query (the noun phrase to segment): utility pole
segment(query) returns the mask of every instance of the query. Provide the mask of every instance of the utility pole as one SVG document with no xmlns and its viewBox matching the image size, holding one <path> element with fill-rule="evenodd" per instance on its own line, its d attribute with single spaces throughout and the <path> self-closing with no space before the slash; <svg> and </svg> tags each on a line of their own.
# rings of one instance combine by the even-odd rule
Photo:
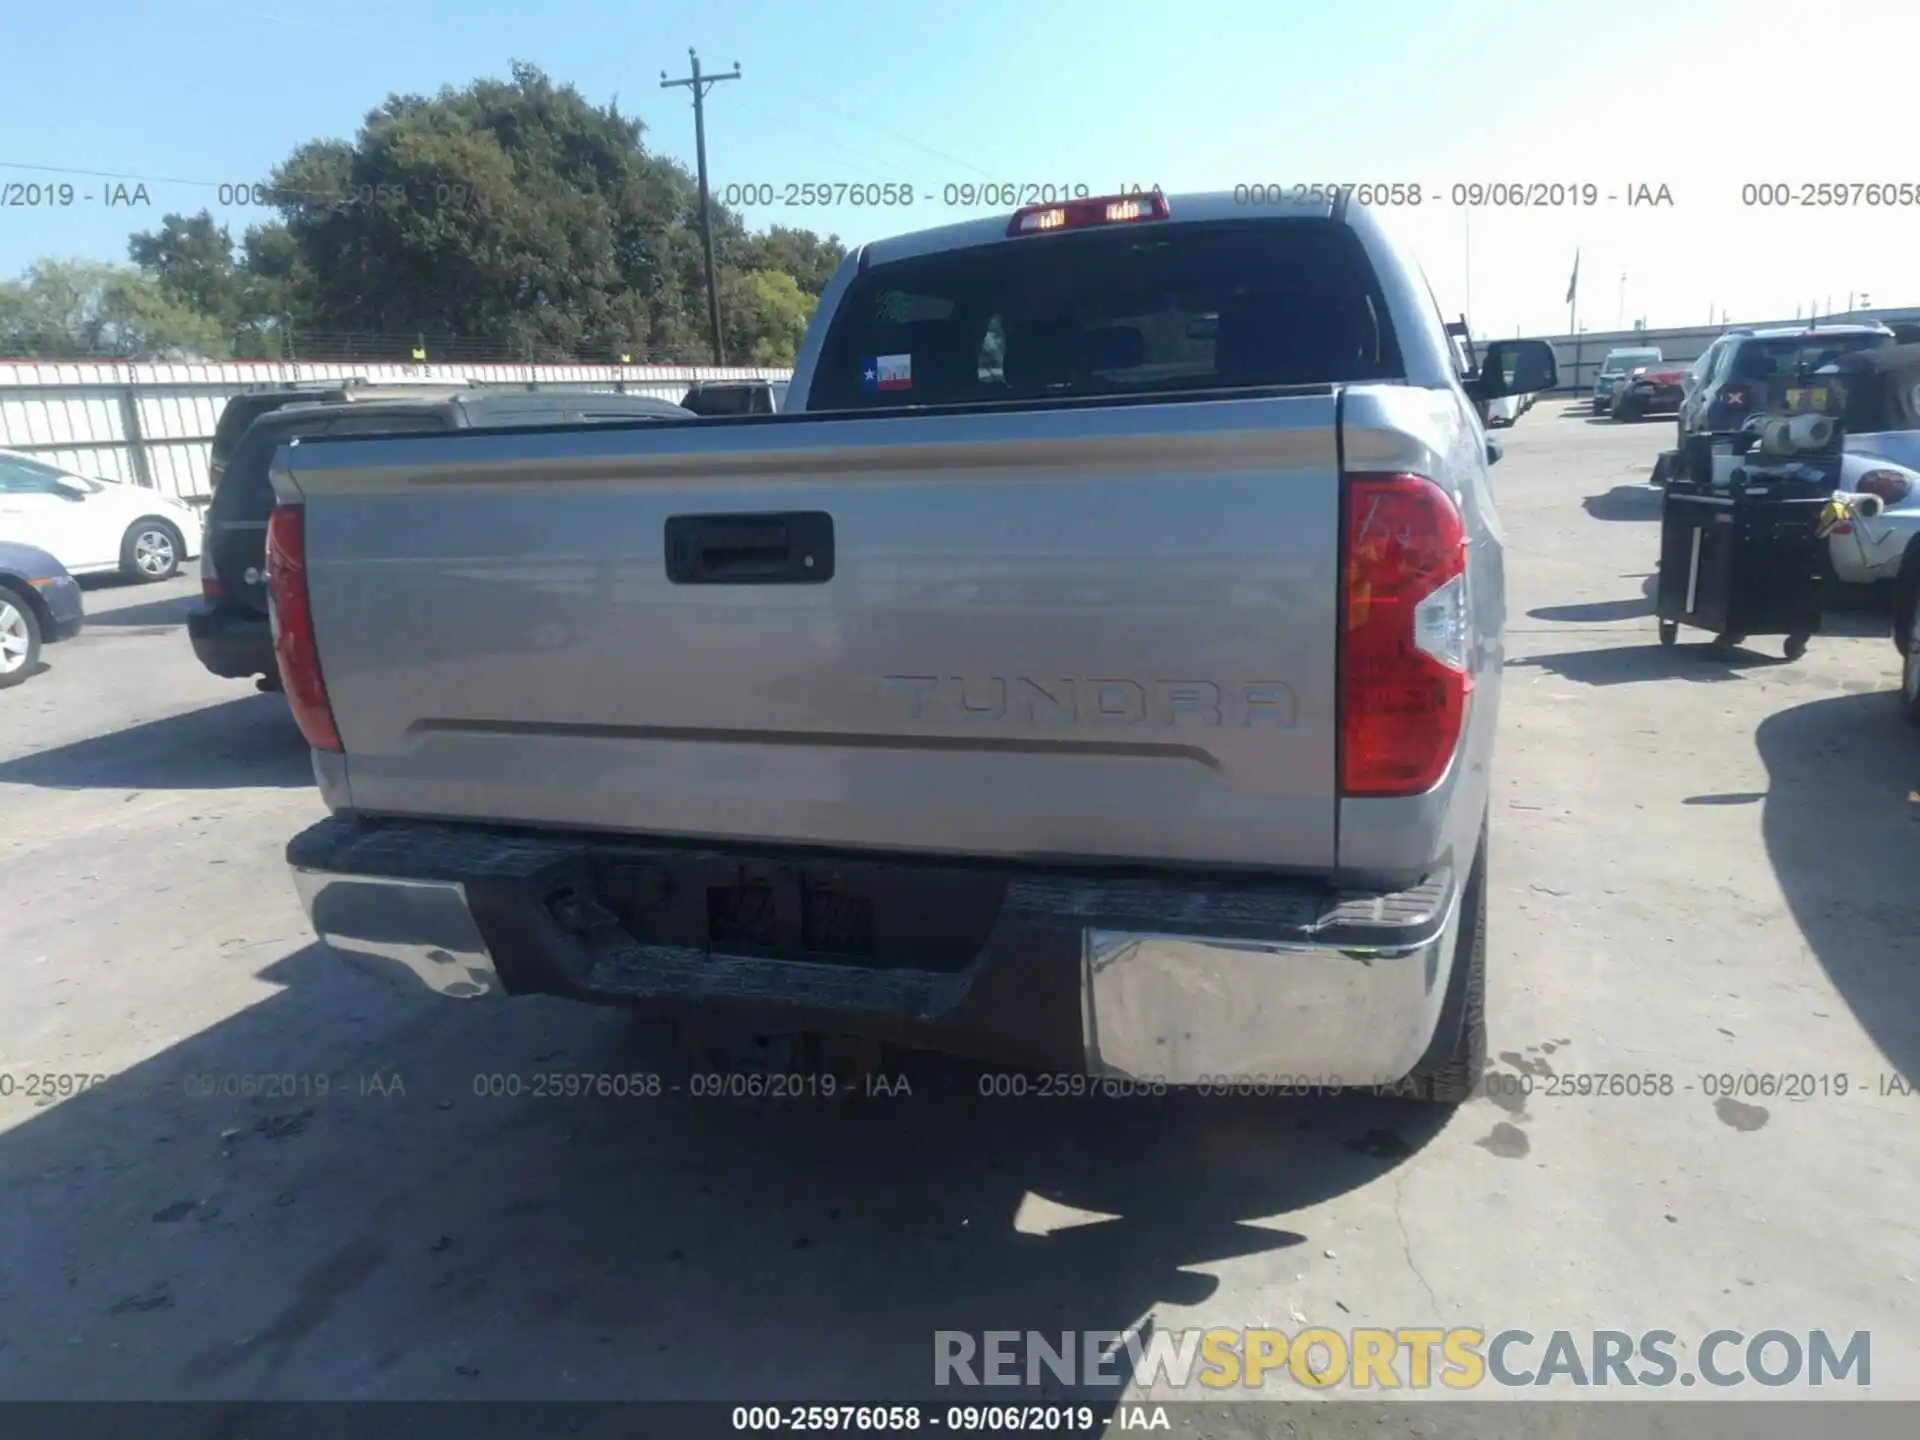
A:
<svg viewBox="0 0 1920 1440">
<path fill-rule="evenodd" d="M 1462 207 L 1464 260 L 1463 265 L 1463 283 L 1466 313 L 1468 317 L 1472 317 L 1471 296 L 1471 250 L 1470 221 L 1471 207 Z"/>
<path fill-rule="evenodd" d="M 704 133 L 704 98 L 710 86 L 720 81 L 741 78 L 740 65 L 736 62 L 732 72 L 703 76 L 696 52 L 690 46 L 691 76 L 672 80 L 662 71 L 661 88 L 688 87 L 692 90 L 696 131 L 697 166 L 701 225 L 705 265 L 710 337 L 713 363 L 717 366 L 723 363 L 710 207 L 707 160 Z"/>
</svg>

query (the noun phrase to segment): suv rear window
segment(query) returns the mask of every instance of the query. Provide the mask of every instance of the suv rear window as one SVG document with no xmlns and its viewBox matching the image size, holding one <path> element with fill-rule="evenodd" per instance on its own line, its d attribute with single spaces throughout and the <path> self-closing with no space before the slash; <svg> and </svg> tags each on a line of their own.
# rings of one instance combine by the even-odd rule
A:
<svg viewBox="0 0 1920 1440">
<path fill-rule="evenodd" d="M 1601 373 L 1613 375 L 1622 374 L 1634 368 L 1661 363 L 1661 353 L 1655 350 L 1629 352 L 1609 356 L 1603 363 Z"/>
<path fill-rule="evenodd" d="M 1403 369 L 1383 298 L 1359 239 L 1344 225 L 1322 220 L 1163 224 L 1014 240 L 875 266 L 854 280 L 829 329 L 808 399 L 809 410 L 957 404 L 1059 397 L 1118 396 L 1256 386 L 1305 385 L 1401 377 Z"/>
<path fill-rule="evenodd" d="M 451 430 L 451 421 L 437 408 L 411 413 L 357 413 L 301 416 L 297 419 L 264 419 L 247 430 L 213 496 L 210 514 L 216 522 L 263 520 L 272 512 L 275 501 L 270 475 L 274 453 L 291 439 L 333 434 L 372 434 Z"/>
<path fill-rule="evenodd" d="M 1816 370 L 1842 354 L 1893 343 L 1891 336 L 1870 333 L 1833 337 L 1786 337 L 1750 340 L 1742 344 L 1734 362 L 1732 378 L 1743 381 L 1765 381 L 1776 376 L 1791 378 L 1803 368 L 1809 371 Z"/>
<path fill-rule="evenodd" d="M 261 416 L 293 403 L 308 403 L 345 399 L 345 390 L 319 392 L 311 391 L 256 392 L 234 396 L 222 410 L 210 447 L 210 465 L 222 468 L 229 463 L 240 442 L 253 422 Z"/>
</svg>

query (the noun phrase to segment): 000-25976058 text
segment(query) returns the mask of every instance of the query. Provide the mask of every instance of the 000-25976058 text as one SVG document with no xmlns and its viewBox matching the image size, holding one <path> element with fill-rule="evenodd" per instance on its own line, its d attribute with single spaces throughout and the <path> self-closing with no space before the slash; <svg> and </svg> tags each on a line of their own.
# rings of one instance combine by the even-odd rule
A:
<svg viewBox="0 0 1920 1440">
<path fill-rule="evenodd" d="M 1710 1099 L 1805 1101 L 1863 1096 L 1911 1095 L 1917 1089 L 1890 1076 L 1858 1077 L 1842 1072 L 1766 1072 L 1730 1071 L 1702 1073 L 1685 1081 L 1669 1072 L 1564 1073 L 1560 1074 L 1490 1073 L 1482 1083 L 1490 1096 L 1569 1098 L 1663 1099 L 1694 1092 Z"/>
<path fill-rule="evenodd" d="M 358 208 L 394 209 L 403 207 L 460 210 L 476 208 L 481 203 L 475 189 L 460 182 L 386 182 L 351 184 L 324 190 L 274 185 L 266 182 L 244 182 L 216 185 L 214 203 L 222 207 L 310 208 L 343 212 Z"/>
<path fill-rule="evenodd" d="M 1104 1424 L 1090 1405 L 1012 1404 L 995 1405 L 952 1405 L 928 1415 L 920 1405 L 744 1405 L 732 1407 L 731 1426 L 735 1432 L 844 1434 L 869 1432 L 886 1436 L 920 1432 L 966 1435 L 987 1432 L 1054 1434 L 1098 1432 Z"/>
<path fill-rule="evenodd" d="M 31 1100 L 63 1099 L 105 1084 L 110 1077 L 104 1074 L 84 1072 L 28 1071 L 17 1076 L 9 1072 L 0 1072 L 0 1100 L 19 1098 Z"/>
<path fill-rule="evenodd" d="M 1082 182 L 957 182 L 923 187 L 910 182 L 807 182 L 735 182 L 719 186 L 714 195 L 720 204 L 733 208 L 817 208 L 840 206 L 859 208 L 900 208 L 935 203 L 948 208 L 1018 209 L 1034 205 L 1060 204 L 1110 195 L 1141 195 L 1162 193 L 1160 185 L 1131 182 L 1098 187 Z"/>
<path fill-rule="evenodd" d="M 1424 205 L 1476 209 L 1592 208 L 1603 204 L 1668 207 L 1674 203 L 1670 188 L 1665 183 L 1635 182 L 1606 186 L 1590 181 L 1498 181 L 1456 182 L 1440 186 L 1408 181 L 1285 183 L 1275 182 L 1242 183 L 1233 187 L 1234 203 L 1253 206 L 1331 204 L 1343 195 L 1354 203 L 1377 208 L 1412 208 Z"/>
<path fill-rule="evenodd" d="M 1910 208 L 1920 204 L 1920 182 L 1750 182 L 1742 185 L 1739 198 L 1742 206 L 1753 208 Z"/>
</svg>

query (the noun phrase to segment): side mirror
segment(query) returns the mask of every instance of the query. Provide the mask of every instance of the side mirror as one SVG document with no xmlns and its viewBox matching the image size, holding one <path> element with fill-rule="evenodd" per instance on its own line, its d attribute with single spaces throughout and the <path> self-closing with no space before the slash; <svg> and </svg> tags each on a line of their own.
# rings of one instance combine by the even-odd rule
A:
<svg viewBox="0 0 1920 1440">
<path fill-rule="evenodd" d="M 1480 370 L 1473 383 L 1474 397 L 1481 400 L 1492 400 L 1508 396 L 1555 389 L 1558 384 L 1557 358 L 1551 343 L 1539 340 L 1494 340 L 1487 345 Z"/>
<path fill-rule="evenodd" d="M 1499 463 L 1505 451 L 1498 441 L 1488 437 L 1486 444 L 1486 456 L 1489 465 Z"/>
</svg>

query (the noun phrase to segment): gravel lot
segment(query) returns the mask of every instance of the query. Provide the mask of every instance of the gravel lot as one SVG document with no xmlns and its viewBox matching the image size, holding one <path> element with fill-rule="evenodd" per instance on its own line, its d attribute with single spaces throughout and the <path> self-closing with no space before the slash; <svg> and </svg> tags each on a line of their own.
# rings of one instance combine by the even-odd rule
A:
<svg viewBox="0 0 1920 1440">
<path fill-rule="evenodd" d="M 90 630 L 0 705 L 0 1161 L 0 1397 L 711 1398 L 759 1400 L 930 1394 L 932 1331 L 1270 1325 L 1671 1329 L 1690 1342 L 1716 1328 L 1873 1332 L 1873 1395 L 1920 1393 L 1920 1097 L 1889 1084 L 1920 1085 L 1920 904 L 1915 885 L 1920 743 L 1896 716 L 1894 650 L 1871 614 L 1840 614 L 1794 666 L 1765 638 L 1731 666 L 1707 659 L 1701 634 L 1658 649 L 1649 599 L 1658 497 L 1640 484 L 1669 427 L 1596 424 L 1547 399 L 1510 431 L 1496 481 L 1510 534 L 1509 659 L 1493 822 L 1491 1018 L 1497 1077 L 1534 1077 L 1534 1096 L 1498 1093 L 1436 1119 L 1391 1101 L 984 1101 L 967 1066 L 907 1059 L 912 1096 L 818 1104 L 483 1097 L 474 1077 L 548 1069 L 635 1072 L 681 1065 L 621 1017 L 546 1001 L 476 1008 L 388 990 L 311 944 L 280 854 L 287 836 L 323 813 L 283 701 L 203 674 L 182 629 L 192 584 L 92 590 Z M 1729 1071 L 1849 1077 L 1846 1097 L 1715 1099 L 1700 1077 Z M 1549 1076 L 1672 1074 L 1668 1096 L 1548 1096 Z M 198 1077 L 289 1076 L 290 1095 L 205 1095 Z M 28 1093 L 32 1075 L 102 1076 L 57 1103 Z M 1244 1433 L 1295 1433 L 1279 1414 Z"/>
</svg>

